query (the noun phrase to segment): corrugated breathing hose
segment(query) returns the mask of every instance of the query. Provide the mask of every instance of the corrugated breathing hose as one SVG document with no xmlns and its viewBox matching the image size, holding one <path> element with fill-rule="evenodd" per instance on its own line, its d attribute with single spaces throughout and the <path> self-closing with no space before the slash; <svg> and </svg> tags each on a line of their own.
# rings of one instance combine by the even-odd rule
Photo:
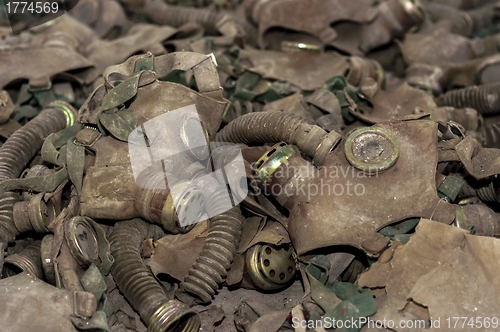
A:
<svg viewBox="0 0 500 332">
<path fill-rule="evenodd" d="M 428 13 L 430 17 L 431 21 L 436 22 L 443 19 L 449 20 L 452 24 L 452 32 L 459 34 L 463 36 L 468 36 L 472 33 L 473 29 L 473 22 L 470 16 L 465 12 L 456 8 L 447 5 L 436 3 L 430 2 L 425 4 L 425 8 Z"/>
<path fill-rule="evenodd" d="M 146 0 L 145 5 L 147 16 L 155 23 L 161 25 L 168 25 L 174 27 L 180 27 L 187 23 L 198 23 L 206 30 L 206 34 L 213 35 L 220 33 L 225 35 L 224 31 L 230 31 L 237 32 L 241 35 L 243 34 L 248 38 L 250 42 L 255 42 L 256 30 L 250 23 L 236 20 L 230 15 L 225 13 L 215 11 L 208 9 L 169 5 L 161 0 Z M 225 24 L 230 25 L 232 29 L 221 28 Z"/>
<path fill-rule="evenodd" d="M 197 23 L 203 26 L 208 34 L 214 34 L 218 33 L 217 24 L 223 17 L 223 15 L 212 10 L 169 5 L 162 1 L 158 0 L 149 0 L 145 2 L 147 12 L 150 19 L 156 24 L 167 25 L 174 27 L 179 27 L 186 23 L 190 22 Z"/>
<path fill-rule="evenodd" d="M 482 144 L 484 147 L 489 148 L 500 148 L 500 122 L 496 122 L 485 126 L 480 130 L 479 134 L 478 139 Z"/>
<path fill-rule="evenodd" d="M 227 271 L 230 267 L 235 255 L 240 241 L 243 225 L 245 219 L 241 213 L 239 206 L 235 206 L 228 210 L 221 204 L 231 193 L 224 187 L 220 187 L 206 204 L 207 212 L 211 215 L 217 216 L 210 219 L 210 226 L 208 234 L 201 252 L 199 256 L 180 286 L 180 289 L 195 296 L 199 300 L 203 303 L 209 303 L 214 296 L 217 289 L 227 275 Z"/>
<path fill-rule="evenodd" d="M 62 101 L 55 101 L 50 104 L 36 117 L 12 134 L 0 148 L 0 182 L 19 177 L 22 172 L 29 162 L 40 149 L 45 138 L 51 134 L 59 131 L 73 124 L 74 118 L 76 112 L 72 106 Z M 14 224 L 13 217 L 13 207 L 15 203 L 19 201 L 19 194 L 12 192 L 6 192 L 0 196 L 0 242 L 13 242 L 19 233 Z"/>
<path fill-rule="evenodd" d="M 274 112 L 259 112 L 257 113 L 250 113 L 235 119 L 220 131 L 216 134 L 215 141 L 220 142 L 242 143 L 246 145 L 284 142 L 295 145 L 303 152 L 312 158 L 315 165 L 320 166 L 326 156 L 337 144 L 340 140 L 341 136 L 337 133 L 333 131 L 328 133 L 317 125 L 311 125 L 299 116 L 290 113 Z"/>
<path fill-rule="evenodd" d="M 21 272 L 26 272 L 40 279 L 43 279 L 43 274 L 41 256 L 40 250 L 41 248 L 41 240 L 38 240 L 31 243 L 18 253 L 7 256 L 4 261 L 4 265 L 6 269 L 6 277 L 9 277 Z"/>
<path fill-rule="evenodd" d="M 111 271 L 118 287 L 131 304 L 134 309 L 139 312 L 141 318 L 148 326 L 148 331 L 153 332 L 173 331 L 192 332 L 197 332 L 201 324 L 198 314 L 179 301 L 168 299 L 162 287 L 156 280 L 149 268 L 145 265 L 141 257 L 140 250 L 142 242 L 148 238 L 157 239 L 164 235 L 160 227 L 147 223 L 140 218 L 120 222 L 115 225 L 110 237 L 111 253 L 115 260 Z"/>
<path fill-rule="evenodd" d="M 442 95 L 436 99 L 436 104 L 439 106 L 451 106 L 457 108 L 461 108 L 470 107 L 476 109 L 481 115 L 487 115 L 500 113 L 500 83 L 493 83 L 479 86 L 471 86 L 464 88 L 450 91 Z"/>
</svg>

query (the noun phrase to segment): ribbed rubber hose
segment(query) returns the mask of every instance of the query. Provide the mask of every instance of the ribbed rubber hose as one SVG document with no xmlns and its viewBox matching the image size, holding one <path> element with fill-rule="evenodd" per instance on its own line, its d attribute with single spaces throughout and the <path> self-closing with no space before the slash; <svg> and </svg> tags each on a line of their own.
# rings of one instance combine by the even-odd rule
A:
<svg viewBox="0 0 500 332">
<path fill-rule="evenodd" d="M 29 162 L 40 149 L 46 137 L 65 128 L 68 123 L 68 115 L 59 109 L 50 107 L 45 109 L 36 117 L 12 134 L 0 148 L 0 182 L 19 177 L 22 172 Z M 14 224 L 13 219 L 13 205 L 19 201 L 19 195 L 13 192 L 7 192 L 0 196 L 0 241 L 5 242 L 13 242 L 19 233 Z"/>
<path fill-rule="evenodd" d="M 486 5 L 495 1 L 496 0 L 466 0 L 461 2 L 468 4 L 469 6 L 465 9 L 476 9 Z"/>
<path fill-rule="evenodd" d="M 480 7 L 470 10 L 466 11 L 472 21 L 473 25 L 473 33 L 482 32 L 480 31 L 486 30 L 490 28 L 497 14 L 496 7 L 496 1 L 492 1 L 492 2 L 485 4 Z"/>
<path fill-rule="evenodd" d="M 218 24 L 222 22 L 229 22 L 235 25 L 238 31 L 244 32 L 247 38 L 251 42 L 255 42 L 257 33 L 257 29 L 247 22 L 237 21 L 230 15 L 228 14 L 207 9 L 193 8 L 181 6 L 175 6 L 169 5 L 161 0 L 147 0 L 145 3 L 146 12 L 149 18 L 155 23 L 161 25 L 168 25 L 174 27 L 180 27 L 187 23 L 197 23 L 201 25 L 209 35 L 215 35 L 219 33 L 219 29 Z"/>
<path fill-rule="evenodd" d="M 154 23 L 162 25 L 168 25 L 177 28 L 187 23 L 197 23 L 203 26 L 208 34 L 214 34 L 218 33 L 217 24 L 224 16 L 225 14 L 218 13 L 212 10 L 169 5 L 161 0 L 152 0 L 150 1 L 146 1 L 146 11 L 149 17 Z"/>
<path fill-rule="evenodd" d="M 274 112 L 259 112 L 246 114 L 234 120 L 217 133 L 215 140 L 218 142 L 227 142 L 249 144 L 277 143 L 281 141 L 290 141 L 298 128 L 307 122 L 297 115 Z"/>
<path fill-rule="evenodd" d="M 478 86 L 472 86 L 461 89 L 453 90 L 446 93 L 436 99 L 437 106 L 451 106 L 457 108 L 463 108 L 468 107 L 476 109 L 480 114 L 485 115 L 500 113 L 500 83 L 494 83 Z"/>
<path fill-rule="evenodd" d="M 478 192 L 477 189 L 470 185 L 468 182 L 464 181 L 464 185 L 460 191 L 458 195 L 458 198 L 467 198 L 476 197 L 478 196 Z"/>
<path fill-rule="evenodd" d="M 148 323 L 155 310 L 168 300 L 163 290 L 141 258 L 140 250 L 142 242 L 146 239 L 152 237 L 155 241 L 163 235 L 163 231 L 156 225 L 149 224 L 140 219 L 133 219 L 116 223 L 110 237 L 110 242 L 111 254 L 115 260 L 111 270 L 113 276 L 120 290 L 130 302 L 133 308 L 137 310 L 144 321 Z"/>
<path fill-rule="evenodd" d="M 425 4 L 425 9 L 429 14 L 431 21 L 436 22 L 445 19 L 451 21 L 452 25 L 452 32 L 459 34 L 463 36 L 468 36 L 472 33 L 473 29 L 473 24 L 472 19 L 468 20 L 466 17 L 468 18 L 466 12 L 460 10 L 453 7 L 437 3 L 430 2 Z"/>
<path fill-rule="evenodd" d="M 206 205 L 208 210 L 209 215 L 217 215 L 210 219 L 210 229 L 201 252 L 199 256 L 180 286 L 181 289 L 195 296 L 203 303 L 209 303 L 212 299 L 223 280 L 227 275 L 227 270 L 230 268 L 240 241 L 244 218 L 238 205 L 224 212 L 225 208 L 220 203 L 225 201 L 221 198 L 227 199 L 228 191 L 221 188 Z"/>
<path fill-rule="evenodd" d="M 147 223 L 140 218 L 120 222 L 115 225 L 110 237 L 111 253 L 115 260 L 111 270 L 113 276 L 119 289 L 139 314 L 142 319 L 148 326 L 148 331 L 156 332 L 165 331 L 197 331 L 199 327 L 199 317 L 186 306 L 177 301 L 169 301 L 163 289 L 143 261 L 141 257 L 141 245 L 144 240 L 151 237 L 156 240 L 165 234 L 160 227 Z M 185 325 L 178 325 L 179 329 L 174 329 L 171 323 L 185 319 Z"/>
<path fill-rule="evenodd" d="M 495 10 L 496 2 L 494 2 L 483 4 L 479 7 L 471 10 L 463 11 L 450 6 L 431 2 L 429 2 L 424 5 L 429 14 L 432 21 L 437 21 L 441 19 L 447 19 L 451 21 L 453 25 L 453 32 L 466 36 L 488 29 L 492 24 L 495 17 L 497 15 Z"/>
<path fill-rule="evenodd" d="M 295 145 L 303 152 L 315 159 L 315 163 L 322 161 L 324 157 L 336 143 L 340 139 L 340 135 L 332 131 L 328 133 L 318 126 L 309 124 L 301 117 L 293 114 L 280 112 L 259 112 L 257 113 L 250 113 L 235 119 L 218 132 L 215 138 L 216 142 L 242 143 L 247 145 L 284 142 Z M 323 140 L 329 136 L 338 138 L 323 144 Z M 322 156 L 316 160 L 317 154 Z M 323 147 L 320 152 L 319 146 Z"/>
<path fill-rule="evenodd" d="M 41 240 L 37 240 L 30 244 L 25 248 L 18 253 L 7 256 L 4 260 L 5 267 L 10 266 L 18 269 L 18 270 L 26 272 L 40 279 L 43 279 L 43 274 L 41 256 Z M 12 276 L 18 273 L 16 273 L 15 269 L 7 269 L 7 273 L 6 277 Z"/>
<path fill-rule="evenodd" d="M 487 126 L 485 126 L 480 130 L 478 139 L 484 147 L 489 148 L 500 148 L 500 122 L 496 122 Z"/>
</svg>

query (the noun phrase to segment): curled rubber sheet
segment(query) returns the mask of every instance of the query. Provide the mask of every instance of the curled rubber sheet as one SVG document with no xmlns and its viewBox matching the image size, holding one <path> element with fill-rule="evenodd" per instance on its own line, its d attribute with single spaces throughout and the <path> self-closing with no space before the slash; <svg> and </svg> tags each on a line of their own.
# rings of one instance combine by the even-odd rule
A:
<svg viewBox="0 0 500 332">
<path fill-rule="evenodd" d="M 466 136 L 463 140 L 459 139 L 452 139 L 440 142 L 439 153 L 439 161 L 460 161 L 470 175 L 477 179 L 482 179 L 500 174 L 500 150 L 496 148 L 484 148 L 478 140 L 470 136 Z"/>
<path fill-rule="evenodd" d="M 296 190 L 301 196 L 295 202 L 288 221 L 288 230 L 293 244 L 299 255 L 324 247 L 334 245 L 349 245 L 374 252 L 378 252 L 385 248 L 388 240 L 377 231 L 388 225 L 411 218 L 427 218 L 450 224 L 455 218 L 455 207 L 437 196 L 436 182 L 437 148 L 437 126 L 434 122 L 425 120 L 415 121 L 397 121 L 378 124 L 378 126 L 391 131 L 395 136 L 402 147 L 397 162 L 385 172 L 372 176 L 368 176 L 351 165 L 345 155 L 345 139 L 325 158 L 324 167 L 305 186 Z M 360 190 L 357 194 L 346 189 L 349 185 Z"/>
<path fill-rule="evenodd" d="M 175 36 L 184 35 L 183 38 L 189 37 L 194 38 L 201 37 L 202 33 L 202 29 L 194 25 L 187 25 L 178 29 L 173 28 L 169 26 L 157 26 L 149 24 L 135 24 L 126 35 L 111 41 L 103 40 L 97 40 L 90 45 L 86 50 L 89 59 L 98 68 L 102 71 L 109 66 L 125 61 L 129 57 L 135 54 L 148 51 L 157 54 L 163 54 L 167 53 L 165 46 L 170 43 L 175 43 L 174 39 L 180 40 Z"/>
<path fill-rule="evenodd" d="M 93 294 L 82 291 L 71 291 L 67 289 L 57 288 L 25 272 L 18 275 L 0 281 L 0 297 L 2 300 L 0 304 L 1 315 L 0 316 L 0 326 L 2 331 L 22 332 L 27 331 L 54 332 L 74 332 L 78 331 L 71 321 L 70 316 L 91 317 L 96 311 L 97 303 Z"/>
<path fill-rule="evenodd" d="M 90 83 L 98 76 L 92 63 L 75 50 L 67 46 L 47 45 L 37 47 L 23 48 L 19 47 L 13 49 L 9 52 L 0 53 L 0 63 L 10 70 L 2 73 L 0 77 L 0 87 L 4 87 L 18 80 L 28 80 L 31 88 L 41 88 L 50 87 L 52 79 L 57 75 L 64 73 L 80 83 Z M 78 70 L 78 74 L 71 74 L 67 72 L 73 73 Z"/>
<path fill-rule="evenodd" d="M 437 107 L 431 95 L 419 89 L 412 87 L 406 83 L 403 83 L 392 91 L 381 90 L 377 92 L 371 101 L 372 108 L 365 105 L 357 105 L 362 112 L 356 112 L 350 109 L 350 114 L 365 122 L 373 124 L 407 116 L 415 114 L 416 108 L 429 112 Z"/>
<path fill-rule="evenodd" d="M 377 14 L 373 0 L 359 0 L 355 3 L 348 0 L 327 1 L 321 0 L 281 0 L 277 1 L 262 1 L 254 7 L 251 14 L 254 20 L 258 22 L 259 44 L 260 48 L 264 48 L 266 31 L 274 27 L 280 27 L 292 30 L 306 33 L 315 37 L 325 44 L 331 43 L 338 37 L 338 33 L 331 26 L 334 22 L 347 21 L 359 23 L 366 22 L 373 20 Z M 352 39 L 356 39 L 353 35 L 349 35 Z"/>
<path fill-rule="evenodd" d="M 407 331 L 398 327 L 398 320 L 425 319 L 430 331 L 453 331 L 458 327 L 462 328 L 463 318 L 455 326 L 455 317 L 468 317 L 463 330 L 474 330 L 491 331 L 496 330 L 491 323 L 488 328 L 485 324 L 485 317 L 489 317 L 491 322 L 494 316 L 498 319 L 500 281 L 497 277 L 500 272 L 500 239 L 471 235 L 467 231 L 434 221 L 422 219 L 408 243 L 389 250 L 368 270 L 359 277 L 358 282 L 359 286 L 386 291 L 378 298 L 379 311 L 370 319 L 377 320 L 395 320 L 395 331 Z M 471 317 L 474 328 L 468 324 Z M 482 323 L 483 327 L 477 328 Z"/>
<path fill-rule="evenodd" d="M 201 251 L 205 241 L 208 232 L 207 221 L 200 223 L 187 234 L 175 235 L 169 234 L 158 240 L 155 244 L 155 249 L 153 255 L 146 262 L 155 276 L 163 273 L 169 275 L 178 280 L 182 280 L 188 274 L 189 270 L 195 262 Z"/>
<path fill-rule="evenodd" d="M 328 53 L 318 54 L 299 52 L 285 52 L 254 50 L 245 50 L 244 55 L 249 61 L 242 64 L 243 68 L 252 72 L 256 72 L 266 79 L 280 80 L 289 82 L 294 86 L 302 90 L 311 91 L 321 87 L 325 81 L 332 77 L 346 73 L 349 68 L 349 64 L 347 58 L 337 53 Z"/>
<path fill-rule="evenodd" d="M 439 65 L 444 62 L 461 63 L 474 59 L 475 55 L 471 48 L 469 39 L 465 37 L 455 34 L 451 34 L 443 28 L 438 28 L 427 34 L 419 33 L 409 34 L 401 45 L 401 49 L 404 59 L 407 64 L 420 63 Z M 440 48 L 436 49 L 436 44 L 447 45 L 447 48 Z"/>
</svg>

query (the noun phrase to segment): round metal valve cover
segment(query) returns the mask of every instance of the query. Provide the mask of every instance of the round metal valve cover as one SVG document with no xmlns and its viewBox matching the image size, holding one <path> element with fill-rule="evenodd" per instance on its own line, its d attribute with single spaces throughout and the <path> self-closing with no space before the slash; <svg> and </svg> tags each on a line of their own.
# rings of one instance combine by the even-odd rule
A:
<svg viewBox="0 0 500 332">
<path fill-rule="evenodd" d="M 91 225 L 83 217 L 75 217 L 65 224 L 65 236 L 71 252 L 74 257 L 82 267 L 87 267 L 99 260 L 99 249 L 98 236 Z"/>
<path fill-rule="evenodd" d="M 395 136 L 388 130 L 378 127 L 367 127 L 360 128 L 351 133 L 347 139 L 345 145 L 345 154 L 347 159 L 351 165 L 369 174 L 377 174 L 386 170 L 396 163 L 399 156 L 399 144 Z"/>
<path fill-rule="evenodd" d="M 296 265 L 293 248 L 289 245 L 277 247 L 266 244 L 258 244 L 249 249 L 249 251 L 246 256 L 246 261 L 247 271 L 253 283 L 258 287 L 264 290 L 273 290 L 278 289 L 284 286 L 293 279 L 296 273 Z"/>
</svg>

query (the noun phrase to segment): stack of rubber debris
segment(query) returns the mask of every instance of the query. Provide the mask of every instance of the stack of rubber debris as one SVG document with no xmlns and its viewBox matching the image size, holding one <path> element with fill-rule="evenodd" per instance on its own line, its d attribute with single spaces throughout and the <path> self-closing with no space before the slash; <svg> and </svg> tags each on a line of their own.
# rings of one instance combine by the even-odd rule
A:
<svg viewBox="0 0 500 332">
<path fill-rule="evenodd" d="M 184 331 L 335 331 L 498 330 L 499 312 L 500 225 L 500 2 L 485 0 L 211 0 L 87 0 L 25 3 L 3 0 L 0 11 L 0 331 L 38 331 Z"/>
</svg>

